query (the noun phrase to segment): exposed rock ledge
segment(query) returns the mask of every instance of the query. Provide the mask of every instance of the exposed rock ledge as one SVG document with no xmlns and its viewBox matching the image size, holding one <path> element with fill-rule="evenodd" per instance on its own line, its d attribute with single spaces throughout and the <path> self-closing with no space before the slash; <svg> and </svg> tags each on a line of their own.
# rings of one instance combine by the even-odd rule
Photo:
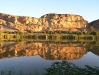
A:
<svg viewBox="0 0 99 75">
<path fill-rule="evenodd" d="M 40 31 L 49 30 L 69 30 L 67 29 L 71 30 L 70 29 L 74 30 L 86 28 L 84 27 L 89 23 L 85 20 L 84 20 L 82 16 L 71 14 L 54 14 L 56 13 L 46 14 L 44 15 L 39 18 L 31 17 L 21 16 L 17 16 L 11 15 L 0 13 L 0 23 L 2 31 L 4 26 L 5 27 L 12 29 L 21 30 L 21 31 L 28 30 Z"/>
</svg>

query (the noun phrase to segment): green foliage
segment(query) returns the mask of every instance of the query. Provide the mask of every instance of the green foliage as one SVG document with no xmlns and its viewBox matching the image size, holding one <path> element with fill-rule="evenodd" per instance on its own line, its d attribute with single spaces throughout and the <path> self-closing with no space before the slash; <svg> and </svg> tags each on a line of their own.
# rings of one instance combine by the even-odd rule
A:
<svg viewBox="0 0 99 75">
<path fill-rule="evenodd" d="M 73 31 L 75 32 L 71 32 L 71 34 L 82 35 L 84 33 L 80 31 Z"/>
<path fill-rule="evenodd" d="M 15 31 L 16 34 L 22 35 L 23 33 L 24 32 L 17 30 L 19 31 Z"/>
<path fill-rule="evenodd" d="M 46 36 L 44 35 L 40 35 L 42 36 L 38 36 L 38 39 L 46 39 Z"/>
<path fill-rule="evenodd" d="M 61 61 L 63 62 L 56 62 L 52 63 L 51 67 L 49 68 L 45 68 L 47 72 L 45 75 L 99 75 L 99 68 L 98 67 L 94 67 L 94 68 L 87 65 L 85 65 L 85 68 L 80 68 L 75 65 L 72 63 L 65 61 Z"/>
<path fill-rule="evenodd" d="M 31 30 L 27 30 L 28 33 L 33 33 L 35 32 Z"/>
<path fill-rule="evenodd" d="M 39 74 L 39 72 L 37 71 L 33 73 L 30 73 L 26 74 L 21 70 L 18 72 L 14 71 L 14 69 L 11 69 L 7 71 L 8 70 L 2 70 L 0 71 L 0 75 L 95 75 L 99 75 L 99 67 L 94 66 L 96 67 L 90 67 L 92 66 L 85 65 L 85 68 L 80 68 L 78 67 L 74 64 L 67 61 L 62 60 L 64 61 L 60 62 L 56 62 L 52 63 L 51 67 L 49 68 L 45 68 L 46 72 L 45 74 L 43 73 Z"/>
<path fill-rule="evenodd" d="M 82 31 L 62 31 L 58 30 L 54 31 L 43 31 L 35 32 L 30 30 L 26 31 L 29 33 L 24 33 L 24 32 L 17 30 L 19 31 L 13 31 L 15 32 L 8 31 L 2 32 L 2 37 L 0 38 L 4 39 L 2 38 L 7 39 L 17 39 L 15 38 L 20 39 L 24 39 L 22 38 L 30 39 L 34 39 L 38 40 L 36 39 L 41 40 L 39 39 L 44 40 L 98 40 L 99 38 L 99 31 L 94 31 L 90 32 L 84 31 L 80 32 Z"/>
<path fill-rule="evenodd" d="M 89 33 L 91 34 L 89 35 L 98 35 L 99 33 L 99 32 L 95 31 L 93 31 Z"/>
<path fill-rule="evenodd" d="M 64 39 L 70 40 L 74 40 L 75 38 L 75 36 L 73 35 L 69 35 L 65 36 L 62 36 L 61 39 L 66 40 Z"/>
</svg>

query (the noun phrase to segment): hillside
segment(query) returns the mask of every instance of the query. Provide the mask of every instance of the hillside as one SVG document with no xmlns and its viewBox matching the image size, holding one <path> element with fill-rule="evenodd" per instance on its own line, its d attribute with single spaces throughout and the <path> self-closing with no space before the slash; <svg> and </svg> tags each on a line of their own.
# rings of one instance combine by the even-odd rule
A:
<svg viewBox="0 0 99 75">
<path fill-rule="evenodd" d="M 87 27 L 86 27 L 88 31 L 98 30 L 97 31 L 99 30 L 99 19 L 98 19 L 96 20 L 95 20 L 87 24 Z"/>
</svg>

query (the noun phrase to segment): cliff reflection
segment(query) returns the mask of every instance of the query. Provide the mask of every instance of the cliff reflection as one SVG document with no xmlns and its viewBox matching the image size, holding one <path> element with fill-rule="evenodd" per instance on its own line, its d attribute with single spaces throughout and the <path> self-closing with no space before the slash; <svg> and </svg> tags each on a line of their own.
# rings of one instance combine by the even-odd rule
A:
<svg viewBox="0 0 99 75">
<path fill-rule="evenodd" d="M 90 47 L 85 45 L 69 44 L 56 44 L 50 43 L 51 44 L 40 43 L 31 43 L 25 42 L 21 42 L 19 43 L 7 43 L 9 44 L 5 43 L 1 43 L 0 52 L 0 57 L 1 59 L 4 58 L 16 57 L 25 56 L 34 56 L 38 55 L 45 59 L 52 60 L 69 60 L 78 59 L 82 57 L 83 55 L 87 53 L 89 48 L 87 47 Z"/>
<path fill-rule="evenodd" d="M 89 50 L 90 51 L 96 55 L 99 56 L 99 45 L 90 45 L 88 46 Z"/>
</svg>

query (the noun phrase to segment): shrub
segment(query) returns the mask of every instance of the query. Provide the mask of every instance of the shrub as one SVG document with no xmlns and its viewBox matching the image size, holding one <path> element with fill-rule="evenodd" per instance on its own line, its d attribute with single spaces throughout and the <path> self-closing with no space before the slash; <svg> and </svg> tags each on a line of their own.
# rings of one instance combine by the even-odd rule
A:
<svg viewBox="0 0 99 75">
<path fill-rule="evenodd" d="M 51 67 L 46 69 L 47 68 L 45 68 L 47 72 L 45 75 L 99 75 L 99 68 L 97 67 L 94 68 L 87 65 L 85 65 L 85 68 L 80 68 L 75 65 L 72 63 L 65 61 L 61 61 L 63 62 L 56 62 L 52 63 Z"/>
</svg>

